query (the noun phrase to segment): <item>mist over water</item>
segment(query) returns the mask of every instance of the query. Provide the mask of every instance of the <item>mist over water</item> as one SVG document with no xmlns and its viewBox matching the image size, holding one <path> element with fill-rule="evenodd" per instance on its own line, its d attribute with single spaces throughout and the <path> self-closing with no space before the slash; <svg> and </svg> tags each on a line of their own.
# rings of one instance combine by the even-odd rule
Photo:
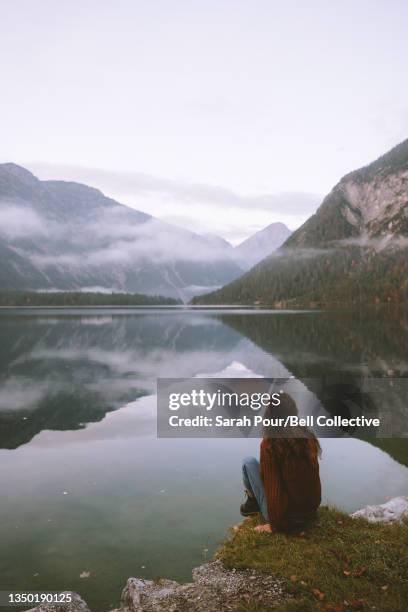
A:
<svg viewBox="0 0 408 612">
<path fill-rule="evenodd" d="M 258 439 L 156 439 L 156 378 L 161 377 L 190 377 L 201 375 L 239 376 L 244 373 L 272 377 L 329 377 L 340 371 L 356 384 L 366 377 L 407 377 L 408 369 L 405 353 L 406 317 L 389 313 L 299 313 L 216 309 L 212 310 L 140 309 L 133 311 L 87 309 L 75 310 L 3 310 L 0 316 L 1 353 L 0 358 L 0 487 L 4 493 L 0 510 L 0 571 L 5 589 L 72 589 L 80 592 L 95 611 L 116 603 L 125 580 L 132 575 L 150 578 L 162 576 L 188 581 L 193 567 L 210 557 L 230 526 L 238 521 L 242 490 L 240 468 L 242 456 L 258 453 Z M 387 453 L 366 441 L 355 439 L 324 439 L 321 469 L 324 501 L 348 511 L 398 495 L 408 495 L 408 470 L 402 462 L 406 452 L 405 440 L 388 440 Z M 80 578 L 81 572 L 90 572 L 90 578 Z"/>
</svg>

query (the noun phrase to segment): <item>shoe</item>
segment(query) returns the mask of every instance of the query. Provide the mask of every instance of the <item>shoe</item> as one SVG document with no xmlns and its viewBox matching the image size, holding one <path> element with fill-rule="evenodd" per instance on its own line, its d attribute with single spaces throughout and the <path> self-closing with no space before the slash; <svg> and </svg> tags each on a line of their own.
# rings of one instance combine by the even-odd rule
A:
<svg viewBox="0 0 408 612">
<path fill-rule="evenodd" d="M 259 513 L 260 511 L 256 498 L 253 496 L 249 496 L 247 493 L 247 498 L 245 502 L 240 506 L 240 511 L 241 515 L 245 517 L 252 516 Z"/>
</svg>

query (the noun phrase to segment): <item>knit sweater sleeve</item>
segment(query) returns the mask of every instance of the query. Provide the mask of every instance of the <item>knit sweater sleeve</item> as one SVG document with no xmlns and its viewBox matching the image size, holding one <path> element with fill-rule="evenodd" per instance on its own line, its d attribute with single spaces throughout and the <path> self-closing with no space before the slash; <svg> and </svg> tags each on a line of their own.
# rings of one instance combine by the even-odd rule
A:
<svg viewBox="0 0 408 612">
<path fill-rule="evenodd" d="M 267 449 L 265 444 L 261 444 L 260 461 L 261 475 L 263 480 L 267 504 L 269 523 L 273 529 L 277 529 L 282 518 L 287 508 L 288 502 L 288 498 L 283 486 L 279 469 L 275 459 L 272 454 Z"/>
</svg>

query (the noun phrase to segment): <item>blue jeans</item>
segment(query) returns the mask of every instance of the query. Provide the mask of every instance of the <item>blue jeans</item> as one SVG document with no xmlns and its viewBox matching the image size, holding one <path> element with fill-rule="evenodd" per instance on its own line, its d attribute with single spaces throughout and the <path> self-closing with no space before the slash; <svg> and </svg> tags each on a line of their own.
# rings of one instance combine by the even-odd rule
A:
<svg viewBox="0 0 408 612">
<path fill-rule="evenodd" d="M 242 463 L 242 468 L 243 482 L 245 489 L 254 495 L 258 503 L 263 519 L 268 523 L 268 515 L 267 504 L 264 487 L 260 473 L 260 466 L 258 460 L 253 457 L 246 457 Z"/>
</svg>

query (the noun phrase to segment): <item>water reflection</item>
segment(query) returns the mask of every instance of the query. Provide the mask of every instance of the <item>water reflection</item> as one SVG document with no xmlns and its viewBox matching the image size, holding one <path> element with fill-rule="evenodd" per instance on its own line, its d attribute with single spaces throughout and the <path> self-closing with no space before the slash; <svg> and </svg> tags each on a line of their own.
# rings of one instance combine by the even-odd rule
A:
<svg viewBox="0 0 408 612">
<path fill-rule="evenodd" d="M 257 454 L 257 439 L 156 439 L 156 377 L 239 376 L 249 373 L 267 377 L 330 378 L 338 370 L 357 383 L 365 376 L 407 376 L 405 353 L 406 320 L 363 321 L 343 315 L 253 312 L 139 310 L 123 314 L 119 311 L 41 312 L 37 315 L 0 314 L 0 447 L 0 475 L 0 489 L 5 492 L 0 510 L 0 570 L 2 588 L 46 590 L 71 589 L 81 592 L 97 612 L 114 603 L 127 576 L 139 575 L 151 578 L 159 575 L 188 580 L 192 567 L 211 555 L 230 525 L 240 520 L 238 509 L 241 498 L 240 461 L 243 455 Z M 323 440 L 322 476 L 324 501 L 348 510 L 383 501 L 385 496 L 408 494 L 408 469 L 392 460 L 406 461 L 406 440 L 385 440 L 387 454 L 364 440 Z M 83 570 L 92 572 L 89 581 L 78 578 Z"/>
<path fill-rule="evenodd" d="M 157 377 L 168 377 L 180 375 L 191 376 L 211 363 L 211 367 L 222 369 L 232 360 L 231 352 L 245 350 L 239 348 L 243 336 L 210 317 L 198 316 L 186 317 L 179 313 L 165 314 L 155 313 L 132 316 L 72 316 L 0 318 L 2 345 L 0 364 L 0 447 L 15 448 L 27 442 L 37 433 L 44 429 L 75 429 L 103 418 L 106 413 L 136 398 L 155 391 Z"/>
<path fill-rule="evenodd" d="M 340 385 L 356 394 L 368 378 L 408 377 L 406 353 L 408 322 L 405 313 L 318 313 L 271 313 L 267 311 L 202 311 L 154 310 L 97 312 L 99 311 L 50 311 L 33 316 L 22 311 L 19 316 L 7 314 L 0 317 L 0 332 L 2 343 L 0 358 L 0 447 L 12 449 L 28 442 L 43 429 L 72 430 L 102 419 L 109 412 L 137 398 L 155 392 L 157 377 L 188 377 L 225 371 L 235 361 L 261 376 L 285 378 L 291 376 L 307 381 L 309 389 L 332 415 L 348 407 L 337 406 L 336 399 L 341 395 L 332 391 Z M 383 381 L 375 390 L 377 406 L 393 406 L 393 419 L 397 419 L 403 435 L 407 423 L 406 388 Z M 366 401 L 362 411 L 374 417 L 377 408 Z"/>
</svg>

